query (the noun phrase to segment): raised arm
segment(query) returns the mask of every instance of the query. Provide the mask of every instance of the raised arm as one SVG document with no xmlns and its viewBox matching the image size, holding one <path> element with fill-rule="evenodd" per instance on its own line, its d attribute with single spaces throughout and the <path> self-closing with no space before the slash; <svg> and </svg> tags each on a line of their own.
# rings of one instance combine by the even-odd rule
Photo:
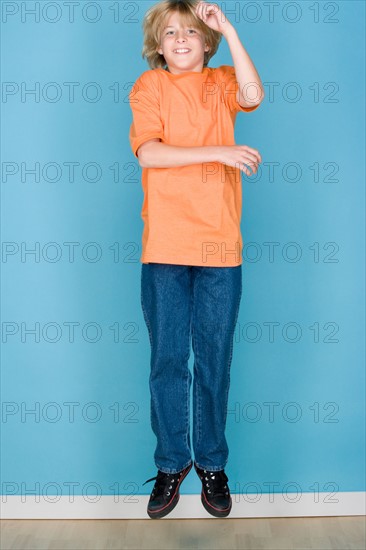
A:
<svg viewBox="0 0 366 550">
<path fill-rule="evenodd" d="M 217 4 L 213 4 L 202 1 L 196 6 L 196 13 L 199 18 L 203 20 L 205 24 L 215 31 L 221 32 L 227 41 L 233 60 L 236 77 L 239 87 L 237 94 L 237 100 L 240 106 L 244 108 L 250 108 L 260 104 L 264 98 L 264 88 L 259 75 L 248 53 L 241 42 L 236 30 Z M 251 89 L 255 88 L 255 94 Z"/>
</svg>

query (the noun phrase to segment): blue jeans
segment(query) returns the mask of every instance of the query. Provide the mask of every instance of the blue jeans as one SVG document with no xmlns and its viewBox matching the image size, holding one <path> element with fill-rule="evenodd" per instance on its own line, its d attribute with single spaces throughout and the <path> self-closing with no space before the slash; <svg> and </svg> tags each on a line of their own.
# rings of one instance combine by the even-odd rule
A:
<svg viewBox="0 0 366 550">
<path fill-rule="evenodd" d="M 157 444 L 154 454 L 155 466 L 166 473 L 178 473 L 191 463 L 190 418 L 190 393 L 192 375 L 188 365 L 191 335 L 194 356 L 193 405 L 193 446 L 196 464 L 201 468 L 216 471 L 223 469 L 227 463 L 229 451 L 225 435 L 225 430 L 234 334 L 242 292 L 242 265 L 231 267 L 207 267 L 157 263 L 141 264 L 141 303 L 151 345 L 150 374 L 149 382 L 151 399 L 151 427 L 157 438 Z"/>
</svg>

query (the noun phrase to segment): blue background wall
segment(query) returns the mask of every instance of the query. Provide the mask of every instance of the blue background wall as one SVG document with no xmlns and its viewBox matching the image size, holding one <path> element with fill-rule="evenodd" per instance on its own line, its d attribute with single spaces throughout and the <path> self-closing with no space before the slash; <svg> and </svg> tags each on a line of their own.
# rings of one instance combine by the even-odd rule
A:
<svg viewBox="0 0 366 550">
<path fill-rule="evenodd" d="M 22 491 L 21 483 L 46 490 L 48 482 L 56 482 L 57 491 L 67 495 L 67 482 L 76 482 L 75 494 L 114 493 L 149 494 L 153 484 L 141 484 L 157 473 L 153 460 L 155 437 L 150 429 L 149 341 L 140 306 L 141 207 L 142 203 L 141 170 L 131 152 L 128 137 L 132 117 L 127 95 L 135 79 L 149 66 L 141 59 L 142 17 L 151 2 L 102 2 L 77 6 L 73 23 L 66 8 L 60 1 L 58 22 L 55 7 L 40 14 L 39 23 L 29 14 L 22 22 L 21 10 L 2 21 L 2 78 L 11 94 L 3 94 L 2 189 L 2 482 L 14 482 L 14 493 Z M 227 471 L 232 492 L 268 492 L 268 482 L 274 482 L 276 491 L 290 491 L 364 491 L 365 412 L 364 405 L 364 241 L 362 227 L 364 219 L 364 2 L 355 1 L 326 3 L 300 2 L 277 6 L 272 19 L 264 2 L 228 2 L 223 6 L 253 60 L 267 91 L 265 101 L 254 114 L 237 114 L 236 141 L 259 149 L 264 161 L 256 178 L 243 175 L 243 294 L 235 338 L 227 430 L 230 453 Z M 209 66 L 233 63 L 225 38 Z M 180 492 L 197 493 L 201 490 L 197 476 L 190 474 Z M 39 98 L 21 93 L 20 87 L 40 88 Z M 77 82 L 74 101 L 69 100 L 67 82 Z M 32 170 L 38 162 L 39 177 L 22 172 L 22 164 Z M 78 162 L 72 179 L 65 163 Z M 96 82 L 102 96 L 94 102 L 95 88 L 87 84 Z M 48 494 L 56 494 L 56 487 L 48 487 Z M 239 7 L 235 16 L 228 11 Z"/>
</svg>

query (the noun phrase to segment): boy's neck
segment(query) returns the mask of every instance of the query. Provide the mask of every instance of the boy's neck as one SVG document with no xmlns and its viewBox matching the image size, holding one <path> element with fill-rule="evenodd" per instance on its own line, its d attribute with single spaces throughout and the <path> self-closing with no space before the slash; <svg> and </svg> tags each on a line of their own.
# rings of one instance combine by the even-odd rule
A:
<svg viewBox="0 0 366 550">
<path fill-rule="evenodd" d="M 171 72 L 168 67 L 165 69 L 168 73 L 169 71 L 171 74 L 175 74 L 176 73 L 171 73 Z M 203 67 L 201 73 L 202 73 L 205 67 Z M 188 72 L 192 72 L 194 71 L 190 71 Z M 183 72 L 182 74 L 184 74 Z"/>
</svg>

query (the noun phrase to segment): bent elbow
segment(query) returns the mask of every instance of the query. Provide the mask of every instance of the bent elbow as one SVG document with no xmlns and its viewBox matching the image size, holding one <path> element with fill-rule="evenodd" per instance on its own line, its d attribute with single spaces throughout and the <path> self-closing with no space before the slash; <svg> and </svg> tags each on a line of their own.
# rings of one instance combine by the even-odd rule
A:
<svg viewBox="0 0 366 550">
<path fill-rule="evenodd" d="M 137 156 L 139 164 L 141 168 L 146 168 L 147 166 L 145 160 L 144 155 L 141 150 L 140 150 Z"/>
<path fill-rule="evenodd" d="M 263 90 L 259 99 L 259 101 L 257 101 L 257 103 L 251 105 L 255 108 L 258 108 L 262 103 L 265 97 L 264 91 Z"/>
<path fill-rule="evenodd" d="M 265 93 L 264 89 L 261 89 L 261 94 L 259 104 L 260 105 L 263 101 L 265 97 Z"/>
<path fill-rule="evenodd" d="M 263 101 L 265 97 L 265 94 L 264 89 L 261 89 L 261 94 L 257 102 L 256 103 L 252 103 L 251 106 L 254 108 L 258 108 L 261 104 Z"/>
<path fill-rule="evenodd" d="M 145 160 L 144 156 L 145 157 L 142 146 L 141 146 L 137 149 L 136 153 L 137 159 L 140 166 L 140 167 L 144 168 L 146 167 Z"/>
<path fill-rule="evenodd" d="M 152 142 L 159 141 L 159 139 L 153 139 L 146 142 L 145 142 L 137 149 L 138 159 L 139 163 L 142 168 L 149 168 L 153 167 L 152 160 L 154 158 L 153 153 L 154 152 L 149 149 L 154 149 Z"/>
</svg>

